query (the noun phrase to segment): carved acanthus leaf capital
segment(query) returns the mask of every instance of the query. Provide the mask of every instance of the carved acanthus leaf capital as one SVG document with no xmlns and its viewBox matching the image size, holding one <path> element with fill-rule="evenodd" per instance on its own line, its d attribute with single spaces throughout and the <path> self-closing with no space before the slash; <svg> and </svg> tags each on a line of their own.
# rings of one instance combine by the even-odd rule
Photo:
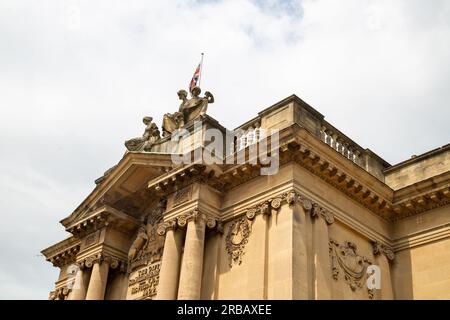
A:
<svg viewBox="0 0 450 320">
<path fill-rule="evenodd" d="M 178 216 L 162 223 L 158 226 L 157 233 L 161 236 L 165 235 L 168 229 L 173 229 L 177 227 L 184 228 L 189 221 L 203 221 L 209 229 L 217 228 L 218 232 L 222 232 L 218 229 L 223 227 L 218 219 L 202 212 L 197 208 L 196 208 L 186 213 Z"/>
<path fill-rule="evenodd" d="M 157 234 L 161 236 L 164 236 L 168 230 L 172 229 L 172 230 L 176 228 L 177 226 L 177 221 L 173 220 L 170 220 L 159 224 L 157 228 Z"/>
<path fill-rule="evenodd" d="M 331 224 L 334 223 L 334 218 L 333 214 L 316 203 L 315 202 L 312 206 L 312 210 L 310 211 L 311 215 L 311 217 L 316 218 L 320 218 L 324 219 L 327 223 L 327 224 Z"/>
<path fill-rule="evenodd" d="M 372 246 L 373 244 L 373 253 L 375 256 L 378 255 L 384 254 L 388 260 L 392 261 L 395 259 L 395 255 L 392 249 L 384 245 L 378 241 L 373 241 Z"/>
</svg>

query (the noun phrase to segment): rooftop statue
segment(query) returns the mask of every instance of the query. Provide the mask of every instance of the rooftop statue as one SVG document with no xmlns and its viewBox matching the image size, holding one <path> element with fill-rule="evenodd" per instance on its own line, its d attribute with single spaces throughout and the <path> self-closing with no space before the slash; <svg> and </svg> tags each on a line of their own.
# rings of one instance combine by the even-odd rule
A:
<svg viewBox="0 0 450 320">
<path fill-rule="evenodd" d="M 187 92 L 184 90 L 178 90 L 178 97 L 182 102 L 179 108 L 179 111 L 172 114 L 168 113 L 164 115 L 163 120 L 162 128 L 163 132 L 163 136 L 171 135 L 175 130 L 180 128 L 198 118 L 206 114 L 208 104 L 214 102 L 214 98 L 212 94 L 207 90 L 204 97 L 199 97 L 201 90 L 199 86 L 195 86 L 192 90 L 190 99 L 187 99 Z"/>
<path fill-rule="evenodd" d="M 135 138 L 125 141 L 125 145 L 129 151 L 150 151 L 153 144 L 159 140 L 160 140 L 160 132 L 156 124 L 152 122 L 153 118 L 151 117 L 143 117 L 143 121 L 146 126 L 145 131 L 142 137 Z"/>
<path fill-rule="evenodd" d="M 182 110 L 183 105 L 188 101 L 187 96 L 187 92 L 182 89 L 177 92 L 177 93 L 180 100 L 182 100 L 178 112 L 172 113 L 174 114 L 166 113 L 163 117 L 163 122 L 162 126 L 163 136 L 165 136 L 169 135 L 175 131 L 177 129 L 184 126 L 184 116 Z"/>
</svg>

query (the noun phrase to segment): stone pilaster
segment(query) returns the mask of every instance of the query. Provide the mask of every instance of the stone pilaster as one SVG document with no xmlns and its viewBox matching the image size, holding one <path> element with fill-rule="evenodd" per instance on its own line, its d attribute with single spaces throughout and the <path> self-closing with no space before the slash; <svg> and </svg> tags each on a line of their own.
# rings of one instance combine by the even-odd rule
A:
<svg viewBox="0 0 450 320">
<path fill-rule="evenodd" d="M 309 294 L 308 271 L 307 235 L 306 216 L 306 210 L 303 208 L 300 196 L 294 191 L 290 191 L 280 196 L 269 200 L 270 206 L 271 219 L 269 231 L 268 278 L 268 299 L 308 299 Z"/>
<path fill-rule="evenodd" d="M 330 300 L 332 297 L 331 292 L 332 278 L 330 268 L 331 263 L 329 253 L 329 245 L 328 224 L 334 223 L 334 218 L 332 214 L 328 212 L 315 203 L 313 204 L 308 200 L 304 200 L 303 204 L 305 209 L 309 211 L 313 220 L 313 239 L 314 287 L 314 299 L 319 300 Z"/>
<path fill-rule="evenodd" d="M 384 245 L 377 241 L 373 241 L 373 251 L 375 258 L 375 262 L 379 267 L 381 271 L 381 286 L 380 291 L 378 295 L 381 300 L 393 300 L 394 298 L 391 275 L 390 272 L 390 261 L 394 260 L 395 256 L 392 250 Z"/>
</svg>

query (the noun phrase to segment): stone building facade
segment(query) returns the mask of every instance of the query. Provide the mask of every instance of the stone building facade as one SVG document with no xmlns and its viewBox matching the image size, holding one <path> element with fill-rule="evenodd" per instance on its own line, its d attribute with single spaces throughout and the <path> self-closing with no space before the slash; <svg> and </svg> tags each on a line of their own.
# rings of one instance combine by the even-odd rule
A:
<svg viewBox="0 0 450 320">
<path fill-rule="evenodd" d="M 162 138 L 151 118 L 145 117 L 146 131 L 142 137 L 126 141 L 128 150 L 120 161 L 96 181 L 96 187 L 71 215 L 60 221 L 71 236 L 41 251 L 50 262 L 61 271 L 49 299 L 370 299 L 450 299 L 450 144 L 394 165 L 388 163 L 368 149 L 363 148 L 325 120 L 324 116 L 295 95 L 289 97 L 260 112 L 257 117 L 230 132 L 206 114 L 206 105 L 213 102 L 210 97 L 187 99 L 182 93 L 179 113 L 165 115 Z M 230 150 L 225 138 L 232 137 L 231 151 L 226 157 L 234 160 L 243 153 L 248 161 L 216 163 L 197 162 L 174 164 L 173 154 L 192 156 L 196 151 L 206 150 L 211 142 L 205 134 L 210 128 L 223 134 L 225 149 Z M 251 148 L 258 147 L 265 132 L 277 129 L 277 142 L 270 136 L 267 152 L 280 164 L 276 174 L 263 175 L 261 169 L 268 165 L 260 159 L 251 159 Z M 188 133 L 178 140 L 173 140 L 174 130 L 182 128 Z M 372 274 L 377 276 L 375 288 L 368 285 Z"/>
</svg>

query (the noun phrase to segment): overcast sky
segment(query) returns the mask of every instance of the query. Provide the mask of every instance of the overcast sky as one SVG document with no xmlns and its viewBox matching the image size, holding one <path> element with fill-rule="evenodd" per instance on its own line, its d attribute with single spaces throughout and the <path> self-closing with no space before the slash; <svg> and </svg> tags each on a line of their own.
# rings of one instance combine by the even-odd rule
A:
<svg viewBox="0 0 450 320">
<path fill-rule="evenodd" d="M 70 0 L 36 1 L 0 0 L 0 209 L 2 221 L 0 225 L 0 298 L 46 299 L 57 278 L 57 270 L 38 253 L 44 248 L 64 238 L 66 234 L 58 221 L 72 212 L 94 187 L 94 180 L 121 158 L 125 150 L 124 140 L 143 134 L 142 116 L 153 116 L 159 126 L 163 113 L 176 111 L 179 103 L 176 93 L 178 89 L 186 89 L 202 52 L 205 52 L 202 89 L 212 91 L 216 100 L 207 112 L 230 130 L 255 116 L 257 112 L 294 93 L 325 115 L 327 120 L 365 148 L 369 148 L 392 164 L 448 143 L 450 139 L 450 1 L 397 0 L 375 1 L 366 0 L 244 1 L 82 1 Z"/>
</svg>

